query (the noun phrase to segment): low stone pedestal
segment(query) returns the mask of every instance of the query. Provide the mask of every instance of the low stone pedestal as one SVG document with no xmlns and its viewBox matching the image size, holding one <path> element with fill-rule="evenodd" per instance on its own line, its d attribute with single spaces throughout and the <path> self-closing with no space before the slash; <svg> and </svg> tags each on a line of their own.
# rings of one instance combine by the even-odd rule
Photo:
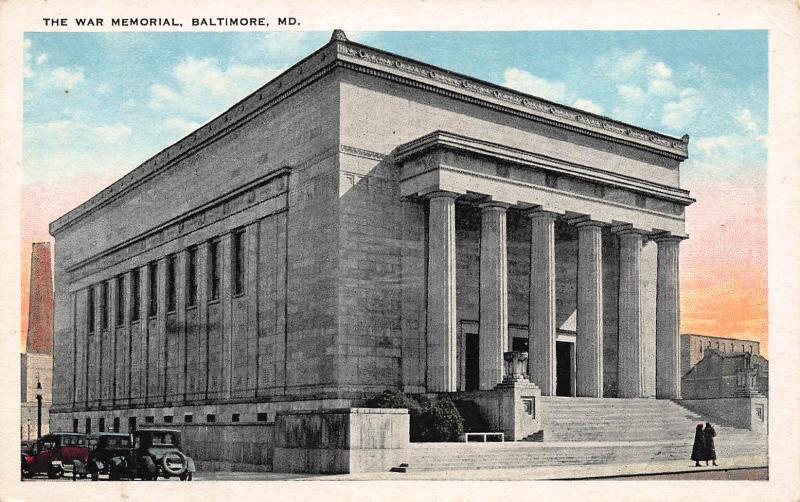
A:
<svg viewBox="0 0 800 502">
<path fill-rule="evenodd" d="M 347 473 L 387 471 L 399 463 L 398 458 L 409 443 L 409 415 L 407 409 L 348 408 L 335 410 L 289 411 L 278 413 L 275 426 L 275 449 L 273 463 L 273 472 L 312 473 Z"/>
<path fill-rule="evenodd" d="M 529 381 L 525 372 L 528 356 L 528 352 L 505 352 L 504 357 L 506 364 L 505 377 L 502 383 L 498 384 L 494 389 L 469 393 L 463 397 L 473 400 L 477 405 L 492 431 L 500 431 L 504 433 L 506 441 L 515 441 L 524 439 L 541 430 L 541 391 L 536 385 Z"/>
</svg>

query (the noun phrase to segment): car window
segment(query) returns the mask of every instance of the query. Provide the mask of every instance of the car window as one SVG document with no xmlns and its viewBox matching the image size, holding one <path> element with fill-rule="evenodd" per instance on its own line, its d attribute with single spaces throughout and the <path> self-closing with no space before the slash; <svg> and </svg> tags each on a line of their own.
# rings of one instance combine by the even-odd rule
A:
<svg viewBox="0 0 800 502">
<path fill-rule="evenodd" d="M 107 447 L 112 448 L 126 447 L 130 447 L 130 441 L 128 437 L 124 437 L 120 436 L 121 437 L 109 437 L 107 441 Z"/>
<path fill-rule="evenodd" d="M 152 439 L 152 443 L 154 446 L 159 445 L 173 445 L 174 443 L 173 434 L 169 433 L 156 433 L 158 434 L 153 434 Z"/>
</svg>

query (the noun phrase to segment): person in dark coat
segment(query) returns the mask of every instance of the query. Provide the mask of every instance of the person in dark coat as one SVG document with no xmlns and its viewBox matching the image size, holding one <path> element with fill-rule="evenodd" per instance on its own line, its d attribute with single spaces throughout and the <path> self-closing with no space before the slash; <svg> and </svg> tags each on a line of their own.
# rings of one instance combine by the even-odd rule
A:
<svg viewBox="0 0 800 502">
<path fill-rule="evenodd" d="M 703 427 L 703 423 L 697 425 L 695 433 L 694 441 L 691 456 L 691 460 L 695 460 L 695 467 L 700 467 L 700 461 L 705 460 L 704 456 L 705 452 L 705 439 Z"/>
<path fill-rule="evenodd" d="M 710 423 L 706 422 L 705 427 L 703 432 L 704 438 L 704 456 L 703 454 L 707 466 L 710 459 L 715 467 L 717 465 L 715 461 L 717 457 L 716 456 L 714 440 L 716 434 L 715 430 Z"/>
</svg>

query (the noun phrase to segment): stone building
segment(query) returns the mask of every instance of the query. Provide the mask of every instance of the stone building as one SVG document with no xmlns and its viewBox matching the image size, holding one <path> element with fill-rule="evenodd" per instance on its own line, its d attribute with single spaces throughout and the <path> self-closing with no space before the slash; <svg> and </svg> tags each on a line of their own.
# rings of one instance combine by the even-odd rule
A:
<svg viewBox="0 0 800 502">
<path fill-rule="evenodd" d="M 680 186 L 679 166 L 687 157 L 688 137 L 676 138 L 554 103 L 353 42 L 337 31 L 329 42 L 201 128 L 163 150 L 100 193 L 50 224 L 56 243 L 55 377 L 53 424 L 70 430 L 125 429 L 144 423 L 241 425 L 272 421 L 282 411 L 350 406 L 389 387 L 414 392 L 449 392 L 491 389 L 503 379 L 503 353 L 512 349 L 530 352 L 529 373 L 543 395 L 679 398 L 680 390 L 678 244 L 685 238 L 684 209 L 694 201 Z"/>
<path fill-rule="evenodd" d="M 21 438 L 26 439 L 35 439 L 37 434 L 38 420 L 38 408 L 37 395 L 42 395 L 42 435 L 49 431 L 49 408 L 52 401 L 53 349 L 53 313 L 54 303 L 50 243 L 32 243 L 30 288 L 29 293 L 29 317 L 26 344 L 26 352 L 20 354 L 21 388 Z"/>
<path fill-rule="evenodd" d="M 732 338 L 714 337 L 696 334 L 681 334 L 681 361 L 682 375 L 686 374 L 700 361 L 704 358 L 706 350 L 713 349 L 723 353 L 746 353 L 760 355 L 760 343 L 757 341 Z"/>
</svg>

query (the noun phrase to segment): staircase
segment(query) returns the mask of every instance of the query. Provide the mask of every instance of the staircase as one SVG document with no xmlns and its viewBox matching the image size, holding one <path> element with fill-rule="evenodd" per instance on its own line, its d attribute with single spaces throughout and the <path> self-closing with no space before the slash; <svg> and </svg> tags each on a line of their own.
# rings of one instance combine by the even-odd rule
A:
<svg viewBox="0 0 800 502">
<path fill-rule="evenodd" d="M 691 411 L 669 400 L 643 399 L 602 399 L 566 397 L 542 397 L 542 424 L 547 441 L 668 441 L 678 444 L 692 444 L 696 425 L 701 422 L 711 421 L 717 433 L 715 443 L 718 455 L 722 456 L 720 448 L 727 450 L 723 455 L 732 456 L 766 453 L 766 437 L 748 430 L 725 426 Z"/>
<path fill-rule="evenodd" d="M 666 460 L 686 460 L 688 465 L 696 424 L 708 420 L 670 401 L 650 399 L 606 399 L 542 397 L 542 419 L 545 442 L 520 441 L 516 442 L 471 444 L 457 443 L 412 443 L 404 453 L 401 466 L 394 469 L 403 472 L 414 470 L 454 470 L 623 463 L 631 464 L 656 462 Z M 710 419 L 717 432 L 715 443 L 718 458 L 762 456 L 766 459 L 767 449 L 767 437 L 750 431 L 721 425 Z"/>
</svg>

